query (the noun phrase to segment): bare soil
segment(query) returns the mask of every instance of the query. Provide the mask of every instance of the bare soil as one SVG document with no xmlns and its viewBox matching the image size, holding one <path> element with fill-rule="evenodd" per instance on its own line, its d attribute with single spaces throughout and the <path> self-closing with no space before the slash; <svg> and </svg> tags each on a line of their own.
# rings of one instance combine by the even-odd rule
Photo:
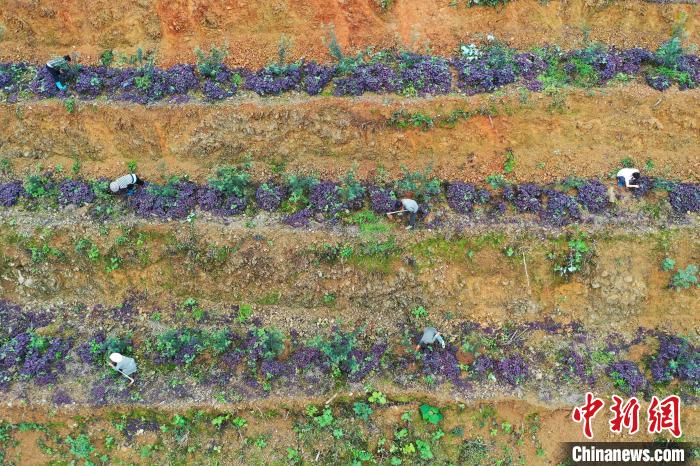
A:
<svg viewBox="0 0 700 466">
<path fill-rule="evenodd" d="M 106 453 L 114 463 L 119 460 L 138 463 L 144 459 L 138 455 L 148 445 L 160 445 L 157 449 L 149 454 L 151 462 L 178 459 L 182 462 L 208 463 L 206 458 L 214 458 L 222 464 L 279 463 L 284 461 L 288 447 L 296 445 L 302 455 L 310 461 L 318 454 L 325 463 L 332 458 L 334 446 L 317 433 L 306 441 L 303 447 L 299 449 L 293 429 L 294 423 L 305 418 L 305 408 L 309 405 L 323 406 L 324 399 L 288 400 L 273 400 L 233 405 L 195 405 L 132 411 L 123 407 L 89 409 L 73 406 L 56 409 L 49 416 L 44 409 L 18 406 L 4 406 L 3 420 L 15 423 L 39 424 L 48 427 L 47 433 L 35 431 L 13 431 L 13 439 L 17 441 L 8 445 L 5 458 L 20 464 L 43 464 L 63 455 L 69 457 L 63 438 L 88 433 L 91 443 L 96 449 L 95 457 Z M 562 442 L 584 441 L 580 425 L 571 421 L 571 409 L 547 407 L 518 400 L 505 400 L 497 403 L 471 402 L 460 406 L 427 396 L 416 402 L 391 402 L 387 407 L 377 407 L 366 434 L 376 440 L 381 434 L 391 439 L 398 426 L 405 425 L 413 432 L 431 431 L 416 415 L 421 402 L 436 404 L 443 408 L 444 419 L 439 426 L 446 434 L 435 454 L 444 455 L 448 452 L 453 455 L 463 441 L 483 439 L 514 455 L 521 456 L 530 464 L 558 464 L 565 457 Z M 150 428 L 131 431 L 128 439 L 114 425 L 123 423 L 122 414 L 130 419 L 153 419 L 172 430 L 170 423 L 176 413 L 193 419 L 194 408 L 200 408 L 207 412 L 231 413 L 249 421 L 241 436 L 229 425 L 221 431 L 213 431 L 208 421 L 194 421 L 188 426 L 189 434 L 177 441 L 169 434 Z M 655 439 L 642 428 L 635 436 L 609 433 L 608 413 L 601 413 L 592 420 L 596 441 L 650 441 Z M 700 422 L 700 413 L 694 407 L 682 407 L 682 426 L 685 432 L 697 432 Z M 329 405 L 336 415 L 344 410 L 340 400 L 354 398 L 344 393 Z M 260 436 L 267 438 L 267 448 L 260 449 L 251 445 L 250 441 Z M 407 411 L 413 411 L 414 424 L 405 424 L 400 416 Z M 105 449 L 105 440 L 110 436 L 116 447 Z M 210 448 L 217 444 L 223 449 L 214 455 Z M 508 429 L 523 433 L 519 435 L 502 430 L 509 425 Z M 247 437 L 248 443 L 241 442 Z"/>
<path fill-rule="evenodd" d="M 557 275 L 547 254 L 565 250 L 566 235 L 502 226 L 503 233 L 439 231 L 407 232 L 400 228 L 370 240 L 351 227 L 332 230 L 294 230 L 265 223 L 264 217 L 255 218 L 256 228 L 245 227 L 243 219 L 229 225 L 197 219 L 196 226 L 178 222 L 131 228 L 127 241 L 118 246 L 117 239 L 125 230 L 112 223 L 107 236 L 88 223 L 54 226 L 50 238 L 42 241 L 34 229 L 40 218 L 48 228 L 47 217 L 12 215 L 16 227 L 4 227 L 1 239 L 0 284 L 5 298 L 21 303 L 94 304 L 115 305 L 134 293 L 145 293 L 144 313 L 162 306 L 162 322 L 178 323 L 175 305 L 192 296 L 222 315 L 230 314 L 230 304 L 252 303 L 258 316 L 282 329 L 295 328 L 312 332 L 315 327 L 341 321 L 391 330 L 408 317 L 411 309 L 423 305 L 442 328 L 450 328 L 452 319 L 495 324 L 540 320 L 549 317 L 561 322 L 579 321 L 590 327 L 632 334 L 639 326 L 664 328 L 677 334 L 699 329 L 697 310 L 698 288 L 677 292 L 667 287 L 672 273 L 662 271 L 660 265 L 665 256 L 676 259 L 679 267 L 700 262 L 700 238 L 695 227 L 633 234 L 608 229 L 592 233 L 589 240 L 596 254 L 584 271 L 567 281 Z M 321 255 L 326 245 L 350 245 L 357 254 L 347 261 L 327 263 Z M 398 247 L 389 255 L 366 255 L 361 252 L 370 241 L 385 241 L 394 236 Z M 61 258 L 48 257 L 42 264 L 32 261 L 27 244 L 49 245 L 63 253 Z M 74 250 L 79 239 L 88 237 L 99 249 L 102 257 L 95 262 Z M 111 257 L 121 258 L 121 266 L 110 273 L 106 269 Z M 332 305 L 323 301 L 328 292 L 336 296 Z M 519 253 L 511 257 L 503 253 L 509 246 Z"/>
<path fill-rule="evenodd" d="M 696 181 L 700 175 L 700 120 L 696 109 L 700 107 L 700 90 L 658 92 L 644 85 L 626 85 L 592 91 L 576 90 L 553 97 L 538 93 L 521 95 L 512 87 L 509 92 L 471 97 L 449 96 L 426 99 L 411 99 L 389 96 L 368 96 L 355 99 L 347 98 L 286 96 L 278 98 L 241 97 L 218 105 L 198 104 L 147 107 L 100 102 L 80 103 L 76 113 L 68 114 L 60 101 L 44 101 L 0 106 L 0 157 L 9 157 L 18 173 L 27 174 L 40 162 L 46 169 L 59 164 L 68 169 L 76 158 L 81 161 L 83 174 L 96 177 L 122 175 L 129 160 L 137 161 L 140 175 L 155 181 L 169 174 L 184 173 L 203 182 L 217 166 L 252 159 L 255 177 L 266 180 L 275 164 L 291 171 L 316 172 L 323 176 L 338 177 L 355 166 L 361 176 L 372 176 L 380 166 L 398 177 L 401 165 L 417 171 L 432 165 L 433 173 L 441 178 L 482 182 L 487 175 L 502 172 L 507 148 L 512 150 L 516 160 L 514 180 L 543 181 L 573 176 L 586 177 L 605 176 L 619 168 L 621 159 L 631 157 L 640 167 L 648 160 L 654 165 L 653 175 Z M 495 116 L 475 116 L 450 128 L 436 127 L 428 131 L 392 128 L 387 122 L 395 111 L 420 112 L 436 118 L 456 110 L 491 110 Z"/>
<path fill-rule="evenodd" d="M 21 60 L 41 62 L 52 56 L 77 51 L 84 62 L 95 62 L 104 49 L 113 49 L 132 55 L 137 47 L 157 52 L 158 63 L 193 62 L 193 48 L 227 44 L 230 52 L 229 61 L 232 65 L 261 66 L 277 60 L 279 39 L 284 35 L 290 42 L 289 59 L 303 58 L 330 61 L 327 45 L 331 28 L 346 54 L 372 47 L 376 49 L 393 47 L 452 55 L 460 43 L 483 40 L 488 33 L 521 49 L 555 43 L 567 49 L 580 46 L 586 30 L 589 39 L 623 47 L 643 46 L 655 48 L 669 37 L 673 25 L 684 21 L 689 42 L 698 43 L 698 5 L 678 4 L 661 5 L 635 0 L 616 1 L 588 0 L 557 1 L 519 0 L 498 8 L 466 8 L 466 2 L 437 1 L 403 0 L 393 1 L 386 12 L 373 0 L 326 1 L 322 0 L 277 0 L 265 2 L 253 2 L 245 0 L 138 0 L 92 0 L 42 1 L 6 0 L 0 13 L 0 22 L 4 27 L 0 52 L 0 60 Z"/>
</svg>

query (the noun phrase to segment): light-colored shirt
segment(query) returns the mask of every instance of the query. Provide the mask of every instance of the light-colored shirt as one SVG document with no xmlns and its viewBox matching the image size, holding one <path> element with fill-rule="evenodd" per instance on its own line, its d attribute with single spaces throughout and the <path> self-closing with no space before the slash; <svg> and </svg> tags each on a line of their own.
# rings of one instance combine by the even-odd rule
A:
<svg viewBox="0 0 700 466">
<path fill-rule="evenodd" d="M 625 186 L 629 186 L 631 181 L 633 180 L 633 176 L 635 173 L 639 173 L 639 170 L 634 168 L 623 168 L 618 171 L 617 176 L 618 177 L 623 177 L 625 181 Z"/>
<path fill-rule="evenodd" d="M 445 347 L 445 342 L 436 329 L 432 327 L 427 327 L 424 331 L 423 335 L 420 341 L 420 345 L 424 345 L 433 344 L 436 340 L 440 343 L 443 348 Z"/>
<path fill-rule="evenodd" d="M 110 190 L 114 193 L 118 192 L 129 187 L 137 182 L 137 176 L 134 174 L 129 174 L 120 177 L 110 183 Z"/>
<path fill-rule="evenodd" d="M 412 213 L 417 213 L 419 209 L 417 202 L 411 199 L 405 198 L 407 199 L 401 199 L 401 202 L 404 209 Z"/>
<path fill-rule="evenodd" d="M 137 371 L 137 367 L 134 358 L 124 357 L 121 361 L 114 366 L 115 370 L 119 371 L 126 375 L 131 375 Z"/>
</svg>

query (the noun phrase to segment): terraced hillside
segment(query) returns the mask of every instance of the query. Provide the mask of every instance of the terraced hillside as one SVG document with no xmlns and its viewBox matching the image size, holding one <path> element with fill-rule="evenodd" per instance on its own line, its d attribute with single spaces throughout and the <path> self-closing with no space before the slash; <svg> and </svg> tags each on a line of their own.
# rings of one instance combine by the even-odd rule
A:
<svg viewBox="0 0 700 466">
<path fill-rule="evenodd" d="M 0 232 L 0 459 L 7 464 L 567 464 L 564 442 L 586 440 L 571 414 L 589 391 L 607 402 L 592 424 L 597 441 L 674 440 L 672 432 L 647 432 L 647 410 L 654 397 L 678 396 L 682 404 L 682 441 L 698 441 L 700 375 L 698 266 L 700 262 L 700 59 L 697 55 L 697 3 L 511 1 L 494 7 L 473 2 L 356 1 L 334 2 L 146 2 L 7 2 L 0 12 Z M 612 394 L 641 400 L 640 433 L 611 433 L 608 423 Z M 67 51 L 76 58 L 62 75 L 68 89 L 59 91 L 41 62 Z M 107 356 L 114 351 L 135 358 L 138 366 L 133 386 L 108 367 Z M 634 166 L 642 171 L 639 190 L 614 188 L 617 169 Z M 118 196 L 109 192 L 109 180 L 132 171 L 146 182 Z M 407 230 L 399 199 L 409 196 L 420 202 L 416 228 Z M 425 326 L 440 329 L 446 345 L 415 349 Z"/>
</svg>

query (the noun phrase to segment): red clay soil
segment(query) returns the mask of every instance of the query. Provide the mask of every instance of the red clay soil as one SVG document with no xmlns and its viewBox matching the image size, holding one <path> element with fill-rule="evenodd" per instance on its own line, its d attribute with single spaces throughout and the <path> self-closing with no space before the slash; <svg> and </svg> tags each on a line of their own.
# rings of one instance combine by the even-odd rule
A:
<svg viewBox="0 0 700 466">
<path fill-rule="evenodd" d="M 558 321 L 580 321 L 587 327 L 601 327 L 632 334 L 638 327 L 661 327 L 678 334 L 700 329 L 700 316 L 691 310 L 697 308 L 700 288 L 677 292 L 667 287 L 672 274 L 659 269 L 664 257 L 677 258 L 679 267 L 700 262 L 700 235 L 696 229 L 671 230 L 663 235 L 620 235 L 608 232 L 590 236 L 596 252 L 590 269 L 566 282 L 553 271 L 549 253 L 562 247 L 537 236 L 508 236 L 494 246 L 478 246 L 484 238 L 476 235 L 446 241 L 442 232 L 411 233 L 399 228 L 391 232 L 404 250 L 390 258 L 357 256 L 345 264 L 320 264 L 316 253 L 327 245 L 348 244 L 356 251 L 362 251 L 362 242 L 350 234 L 303 230 L 297 231 L 265 225 L 262 216 L 256 229 L 245 226 L 243 218 L 231 226 L 199 219 L 193 228 L 178 222 L 151 226 L 131 232 L 134 238 L 142 233 L 142 248 L 113 246 L 123 230 L 113 227 L 109 236 L 102 236 L 91 222 L 51 228 L 53 238 L 46 243 L 63 254 L 40 265 L 33 263 L 25 241 L 18 241 L 18 233 L 33 237 L 31 244 L 43 244 L 32 232 L 40 225 L 47 229 L 52 221 L 44 215 L 8 211 L 19 230 L 0 229 L 0 295 L 17 303 L 50 302 L 117 305 L 134 290 L 145 293 L 149 302 L 142 309 L 161 308 L 163 321 L 179 322 L 172 305 L 192 296 L 206 307 L 219 307 L 227 315 L 231 309 L 223 303 L 252 303 L 257 316 L 279 328 L 313 329 L 322 319 L 339 319 L 372 328 L 398 329 L 412 305 L 424 304 L 441 328 L 449 328 L 463 319 L 499 324 L 537 320 L 550 317 Z M 89 238 L 103 254 L 103 262 L 91 261 L 74 249 L 80 238 Z M 527 275 L 521 258 L 509 258 L 502 252 L 507 245 L 527 253 Z M 120 269 L 110 272 L 104 270 L 109 257 L 121 257 Z M 326 292 L 336 297 L 333 307 L 322 301 Z M 61 221 L 74 222 L 81 218 L 62 212 Z M 232 249 L 229 256 L 215 252 L 224 245 Z M 407 266 L 406 257 L 415 257 L 416 267 Z M 448 313 L 456 320 L 442 319 Z"/>
<path fill-rule="evenodd" d="M 229 62 L 236 65 L 262 66 L 277 58 L 277 45 L 283 36 L 290 40 L 289 57 L 329 61 L 327 42 L 332 28 L 346 54 L 371 46 L 378 48 L 398 47 L 418 51 L 430 49 L 433 53 L 452 54 L 460 43 L 481 40 L 489 33 L 515 46 L 525 48 L 553 42 L 567 48 L 580 46 L 585 30 L 591 39 L 624 47 L 637 46 L 655 47 L 668 38 L 673 25 L 685 18 L 685 28 L 689 42 L 698 43 L 699 6 L 683 4 L 660 5 L 637 0 L 616 1 L 592 0 L 555 1 L 517 0 L 501 8 L 468 8 L 465 0 L 457 1 L 458 6 L 451 6 L 451 0 L 396 0 L 383 12 L 376 0 L 278 0 L 263 2 L 240 0 L 47 0 L 41 1 L 4 0 L 0 13 L 0 60 L 24 60 L 39 62 L 50 56 L 70 51 L 79 53 L 84 62 L 94 62 L 103 50 L 111 48 L 130 55 L 138 47 L 157 52 L 158 63 L 192 62 L 194 47 L 226 44 L 230 53 Z"/>
<path fill-rule="evenodd" d="M 26 174 L 40 162 L 46 169 L 60 163 L 67 169 L 78 158 L 85 176 L 110 176 L 122 173 L 130 159 L 138 162 L 139 173 L 152 180 L 182 172 L 201 182 L 217 167 L 252 157 L 254 175 L 259 179 L 270 177 L 272 164 L 286 163 L 286 170 L 318 171 L 321 176 L 340 176 L 356 165 L 361 176 L 371 175 L 381 165 L 396 177 L 402 164 L 415 171 L 430 165 L 440 178 L 482 182 L 486 176 L 502 172 L 507 148 L 512 150 L 516 161 L 512 179 L 548 181 L 572 175 L 582 177 L 605 176 L 619 167 L 621 158 L 630 157 L 640 165 L 651 159 L 655 175 L 694 181 L 700 172 L 700 90 L 657 92 L 645 85 L 626 85 L 594 91 L 562 91 L 563 100 L 535 92 L 524 97 L 516 92 L 468 97 L 450 96 L 428 99 L 375 96 L 354 99 L 326 97 L 238 98 L 216 105 L 194 103 L 176 106 L 144 106 L 106 103 L 78 103 L 76 112 L 69 115 L 60 101 L 44 101 L 0 106 L 0 157 L 10 157 L 17 174 Z M 490 109 L 495 116 L 476 116 L 451 128 L 436 127 L 428 131 L 393 128 L 386 123 L 395 111 L 419 112 L 437 118 L 457 109 L 469 110 Z"/>
</svg>

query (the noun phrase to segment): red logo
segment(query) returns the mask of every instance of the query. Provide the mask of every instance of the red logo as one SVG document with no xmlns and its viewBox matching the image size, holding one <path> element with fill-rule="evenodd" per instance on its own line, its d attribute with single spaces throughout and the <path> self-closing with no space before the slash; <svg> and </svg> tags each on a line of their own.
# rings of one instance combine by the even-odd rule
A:
<svg viewBox="0 0 700 466">
<path fill-rule="evenodd" d="M 647 411 L 648 430 L 649 434 L 659 434 L 666 430 L 678 439 L 682 434 L 680 419 L 680 411 L 681 399 L 676 395 L 671 395 L 660 401 L 658 397 L 653 396 Z M 641 407 L 640 402 L 636 397 L 632 397 L 626 401 L 617 395 L 613 395 L 610 410 L 613 415 L 609 422 L 610 431 L 619 434 L 626 430 L 632 435 L 639 431 L 639 415 Z M 572 415 L 573 422 L 583 423 L 583 433 L 587 439 L 593 439 L 592 420 L 605 404 L 603 400 L 595 397 L 591 392 L 585 394 L 585 404 L 573 408 Z"/>
<path fill-rule="evenodd" d="M 671 395 L 660 401 L 656 396 L 653 396 L 647 412 L 648 416 L 648 433 L 660 433 L 664 430 L 668 430 L 675 438 L 681 437 L 682 433 L 680 422 L 680 398 L 676 395 Z"/>
<path fill-rule="evenodd" d="M 579 423 L 583 421 L 583 432 L 586 437 L 590 439 L 593 438 L 591 423 L 591 421 L 595 416 L 599 410 L 603 408 L 604 404 L 603 400 L 594 397 L 592 393 L 588 392 L 585 397 L 586 403 L 580 407 L 575 407 L 572 413 L 572 417 L 575 422 Z"/>
<path fill-rule="evenodd" d="M 610 410 L 614 413 L 614 417 L 609 421 L 611 433 L 621 433 L 623 428 L 628 429 L 629 434 L 635 434 L 639 429 L 639 416 L 640 404 L 637 398 L 633 397 L 623 404 L 623 399 L 613 394 L 612 399 L 614 403 Z"/>
</svg>

